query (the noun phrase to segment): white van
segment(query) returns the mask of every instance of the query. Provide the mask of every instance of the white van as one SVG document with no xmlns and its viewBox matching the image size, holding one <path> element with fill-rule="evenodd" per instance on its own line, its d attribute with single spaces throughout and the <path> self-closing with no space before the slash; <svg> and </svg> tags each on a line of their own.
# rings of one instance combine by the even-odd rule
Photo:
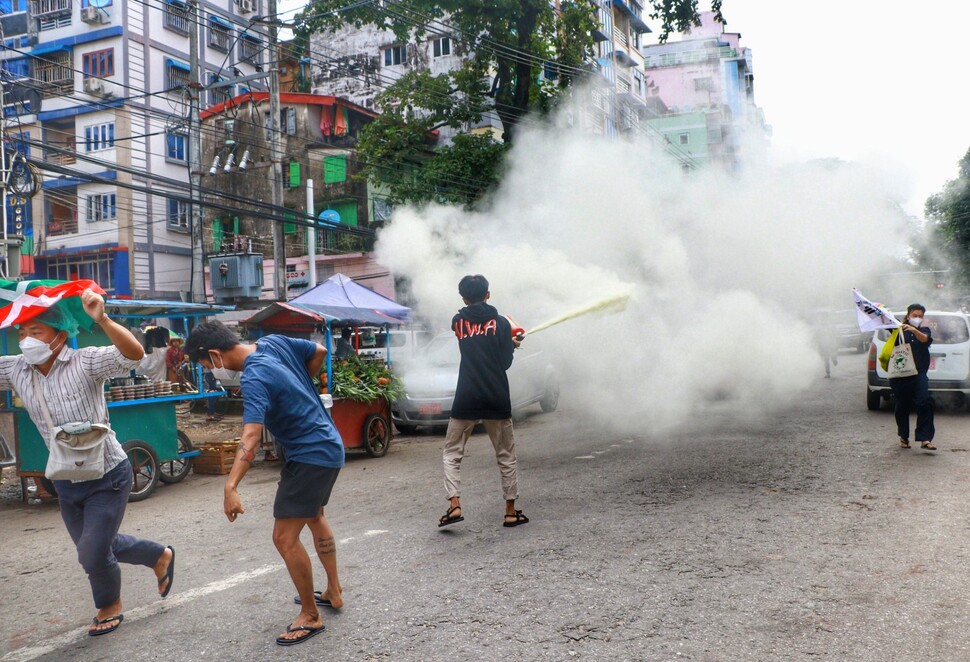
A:
<svg viewBox="0 0 970 662">
<path fill-rule="evenodd" d="M 930 347 L 930 365 L 927 375 L 931 394 L 947 394 L 964 405 L 970 393 L 970 325 L 966 314 L 958 312 L 926 311 L 922 325 L 931 328 L 933 341 Z M 879 330 L 874 333 L 869 351 L 867 375 L 867 409 L 878 410 L 883 400 L 892 397 L 887 373 L 880 366 L 877 358 L 892 330 Z"/>
</svg>

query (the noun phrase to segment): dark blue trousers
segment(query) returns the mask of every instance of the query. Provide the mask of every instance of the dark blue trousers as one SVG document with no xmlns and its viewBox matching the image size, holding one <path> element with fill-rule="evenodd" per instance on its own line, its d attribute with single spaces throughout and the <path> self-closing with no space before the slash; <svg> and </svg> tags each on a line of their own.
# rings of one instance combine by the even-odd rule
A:
<svg viewBox="0 0 970 662">
<path fill-rule="evenodd" d="M 933 406 L 928 389 L 928 378 L 926 374 L 920 374 L 912 377 L 898 378 L 889 380 L 894 397 L 895 407 L 895 417 L 899 437 L 908 441 L 910 429 L 910 414 L 914 405 L 917 413 L 917 419 L 915 433 L 915 441 L 920 442 L 933 440 L 935 433 Z"/>
<path fill-rule="evenodd" d="M 88 576 L 97 609 L 111 605 L 121 597 L 121 574 L 118 562 L 153 567 L 166 549 L 158 543 L 118 533 L 125 511 L 132 484 L 132 466 L 126 460 L 97 480 L 74 483 L 70 481 L 54 481 L 62 517 L 78 552 L 78 559 Z"/>
</svg>

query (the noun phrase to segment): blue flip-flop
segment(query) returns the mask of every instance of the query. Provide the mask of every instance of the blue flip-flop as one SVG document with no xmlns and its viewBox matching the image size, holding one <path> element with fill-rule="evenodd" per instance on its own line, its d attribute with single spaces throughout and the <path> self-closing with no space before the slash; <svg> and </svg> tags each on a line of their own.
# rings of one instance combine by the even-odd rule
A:
<svg viewBox="0 0 970 662">
<path fill-rule="evenodd" d="M 301 637 L 293 639 L 287 639 L 280 636 L 276 638 L 276 642 L 278 645 L 285 646 L 295 645 L 303 642 L 318 634 L 326 629 L 324 625 L 316 628 L 309 626 L 304 626 L 292 627 L 292 625 L 287 627 L 287 632 L 291 632 L 304 631 L 309 633 Z"/>
<path fill-rule="evenodd" d="M 162 598 L 167 597 L 172 587 L 174 579 L 175 557 L 174 547 L 170 546 L 166 548 L 172 551 L 172 556 L 166 572 L 158 581 L 158 585 L 160 588 L 167 578 L 168 583 L 164 591 L 160 594 Z"/>
<path fill-rule="evenodd" d="M 93 625 L 97 626 L 110 623 L 114 623 L 113 627 L 96 630 L 88 629 L 88 634 L 91 636 L 98 636 L 107 634 L 116 631 L 124 619 L 124 614 L 120 614 L 118 615 L 99 620 L 96 616 L 93 620 Z"/>
</svg>

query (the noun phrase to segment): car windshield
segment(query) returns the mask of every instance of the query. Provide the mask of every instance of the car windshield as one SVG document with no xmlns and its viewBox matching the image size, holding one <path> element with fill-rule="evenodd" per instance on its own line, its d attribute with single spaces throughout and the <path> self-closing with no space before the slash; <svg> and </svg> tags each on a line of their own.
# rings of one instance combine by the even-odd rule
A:
<svg viewBox="0 0 970 662">
<path fill-rule="evenodd" d="M 970 340 L 970 329 L 965 318 L 961 315 L 941 315 L 927 314 L 922 325 L 931 329 L 934 343 L 941 344 L 958 344 Z M 887 340 L 892 330 L 883 329 L 879 331 L 878 336 L 881 341 Z M 903 315 L 897 317 L 902 320 Z"/>
<path fill-rule="evenodd" d="M 423 351 L 423 358 L 425 363 L 436 366 L 457 366 L 460 362 L 460 352 L 455 335 L 449 332 L 435 337 L 426 345 Z"/>
</svg>

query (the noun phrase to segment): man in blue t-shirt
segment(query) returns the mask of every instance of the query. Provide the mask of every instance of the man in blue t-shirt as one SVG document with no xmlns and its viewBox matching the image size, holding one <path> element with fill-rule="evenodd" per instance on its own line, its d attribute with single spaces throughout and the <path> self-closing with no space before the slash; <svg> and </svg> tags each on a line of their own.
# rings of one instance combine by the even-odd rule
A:
<svg viewBox="0 0 970 662">
<path fill-rule="evenodd" d="M 243 431 L 240 446 L 225 486 L 224 509 L 230 523 L 245 512 L 237 491 L 238 485 L 250 467 L 261 441 L 264 427 L 271 432 L 286 454 L 274 504 L 274 542 L 285 563 L 299 595 L 295 600 L 301 607 L 300 614 L 276 640 L 279 645 L 294 645 L 314 636 L 325 628 L 317 606 L 341 608 L 343 603 L 337 569 L 334 535 L 324 515 L 324 510 L 345 456 L 343 443 L 312 382 L 312 377 L 321 371 L 327 350 L 319 344 L 277 335 L 266 336 L 253 345 L 242 345 L 231 331 L 218 321 L 199 324 L 188 337 L 185 348 L 187 357 L 211 370 L 217 379 L 230 381 L 241 371 L 241 386 L 244 404 Z M 312 567 L 309 556 L 299 539 L 304 527 L 310 527 L 316 550 L 327 576 L 327 590 L 314 592 Z"/>
</svg>

